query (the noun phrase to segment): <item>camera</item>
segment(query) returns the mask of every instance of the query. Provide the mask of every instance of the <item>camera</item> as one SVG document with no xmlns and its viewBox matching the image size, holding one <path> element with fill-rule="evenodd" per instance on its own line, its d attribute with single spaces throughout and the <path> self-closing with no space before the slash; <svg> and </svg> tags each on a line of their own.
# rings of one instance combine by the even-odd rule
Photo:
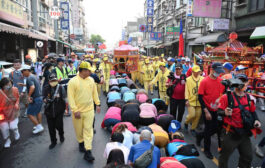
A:
<svg viewBox="0 0 265 168">
<path fill-rule="evenodd" d="M 174 72 L 170 72 L 169 76 L 167 77 L 172 81 L 176 80 L 175 79 Z"/>
<path fill-rule="evenodd" d="M 232 89 L 237 88 L 242 89 L 244 87 L 244 83 L 239 79 L 226 79 L 228 80 L 223 80 L 222 79 L 221 84 L 225 86 L 225 90 L 227 93 L 228 87 L 230 90 L 234 90 Z"/>
</svg>

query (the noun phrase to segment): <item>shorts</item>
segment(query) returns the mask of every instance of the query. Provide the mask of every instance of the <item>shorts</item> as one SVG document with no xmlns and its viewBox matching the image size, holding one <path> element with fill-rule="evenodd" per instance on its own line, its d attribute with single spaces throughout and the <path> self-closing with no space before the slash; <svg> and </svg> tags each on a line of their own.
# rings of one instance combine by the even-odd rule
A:
<svg viewBox="0 0 265 168">
<path fill-rule="evenodd" d="M 35 116 L 40 113 L 40 110 L 41 112 L 43 102 L 42 97 L 38 97 L 33 99 L 33 103 L 31 103 L 28 105 L 27 112 L 28 115 L 33 115 Z"/>
<path fill-rule="evenodd" d="M 104 122 L 105 127 L 108 127 L 116 125 L 117 123 L 122 122 L 120 120 L 109 118 L 110 119 L 106 119 Z"/>
</svg>

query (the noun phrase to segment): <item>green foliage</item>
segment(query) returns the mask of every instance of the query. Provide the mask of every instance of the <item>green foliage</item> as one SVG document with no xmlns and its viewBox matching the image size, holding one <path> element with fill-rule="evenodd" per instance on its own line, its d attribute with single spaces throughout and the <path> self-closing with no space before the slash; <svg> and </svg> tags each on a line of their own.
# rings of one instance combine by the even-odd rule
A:
<svg viewBox="0 0 265 168">
<path fill-rule="evenodd" d="M 90 39 L 90 43 L 94 45 L 95 46 L 98 42 L 102 43 L 106 42 L 105 41 L 100 35 L 92 34 Z"/>
</svg>

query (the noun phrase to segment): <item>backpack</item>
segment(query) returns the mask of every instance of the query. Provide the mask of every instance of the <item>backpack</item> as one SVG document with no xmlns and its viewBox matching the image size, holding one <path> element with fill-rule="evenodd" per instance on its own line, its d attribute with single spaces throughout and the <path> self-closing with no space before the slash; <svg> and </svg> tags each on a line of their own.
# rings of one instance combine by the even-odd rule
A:
<svg viewBox="0 0 265 168">
<path fill-rule="evenodd" d="M 182 81 L 180 80 L 185 80 L 186 82 L 186 76 L 187 75 L 183 74 L 181 76 L 180 74 L 180 79 L 175 79 L 174 81 L 175 83 L 171 86 L 167 88 L 166 92 L 169 97 L 173 97 L 172 96 L 174 92 L 174 90 L 178 83 Z"/>
<path fill-rule="evenodd" d="M 228 107 L 233 109 L 235 108 L 239 108 L 241 113 L 242 123 L 243 121 L 243 127 L 244 129 L 249 131 L 250 130 L 254 128 L 254 124 L 255 120 L 254 117 L 251 112 L 245 109 L 246 106 L 250 107 L 251 103 L 251 100 L 249 94 L 246 94 L 248 103 L 247 105 L 242 105 L 239 100 L 238 96 L 234 93 L 232 93 L 228 94 L 230 93 L 227 94 L 228 100 Z M 235 106 L 233 101 L 237 101 L 238 105 L 239 106 Z M 235 97 L 235 100 L 234 99 L 233 97 Z"/>
<path fill-rule="evenodd" d="M 170 133 L 174 133 L 177 132 L 180 128 L 181 130 L 181 123 L 180 122 L 176 120 L 172 120 L 169 126 L 168 131 Z"/>
</svg>

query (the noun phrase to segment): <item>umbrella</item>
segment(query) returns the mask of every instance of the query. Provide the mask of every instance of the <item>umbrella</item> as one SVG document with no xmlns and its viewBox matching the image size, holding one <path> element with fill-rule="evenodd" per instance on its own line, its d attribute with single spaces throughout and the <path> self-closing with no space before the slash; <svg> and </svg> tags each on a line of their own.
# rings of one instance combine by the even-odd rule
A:
<svg viewBox="0 0 265 168">
<path fill-rule="evenodd" d="M 48 58 L 55 57 L 58 55 L 55 53 L 49 53 L 48 56 Z"/>
<path fill-rule="evenodd" d="M 8 65 L 12 65 L 13 63 L 8 62 L 4 61 L 0 61 L 0 65 L 4 66 Z"/>
</svg>

